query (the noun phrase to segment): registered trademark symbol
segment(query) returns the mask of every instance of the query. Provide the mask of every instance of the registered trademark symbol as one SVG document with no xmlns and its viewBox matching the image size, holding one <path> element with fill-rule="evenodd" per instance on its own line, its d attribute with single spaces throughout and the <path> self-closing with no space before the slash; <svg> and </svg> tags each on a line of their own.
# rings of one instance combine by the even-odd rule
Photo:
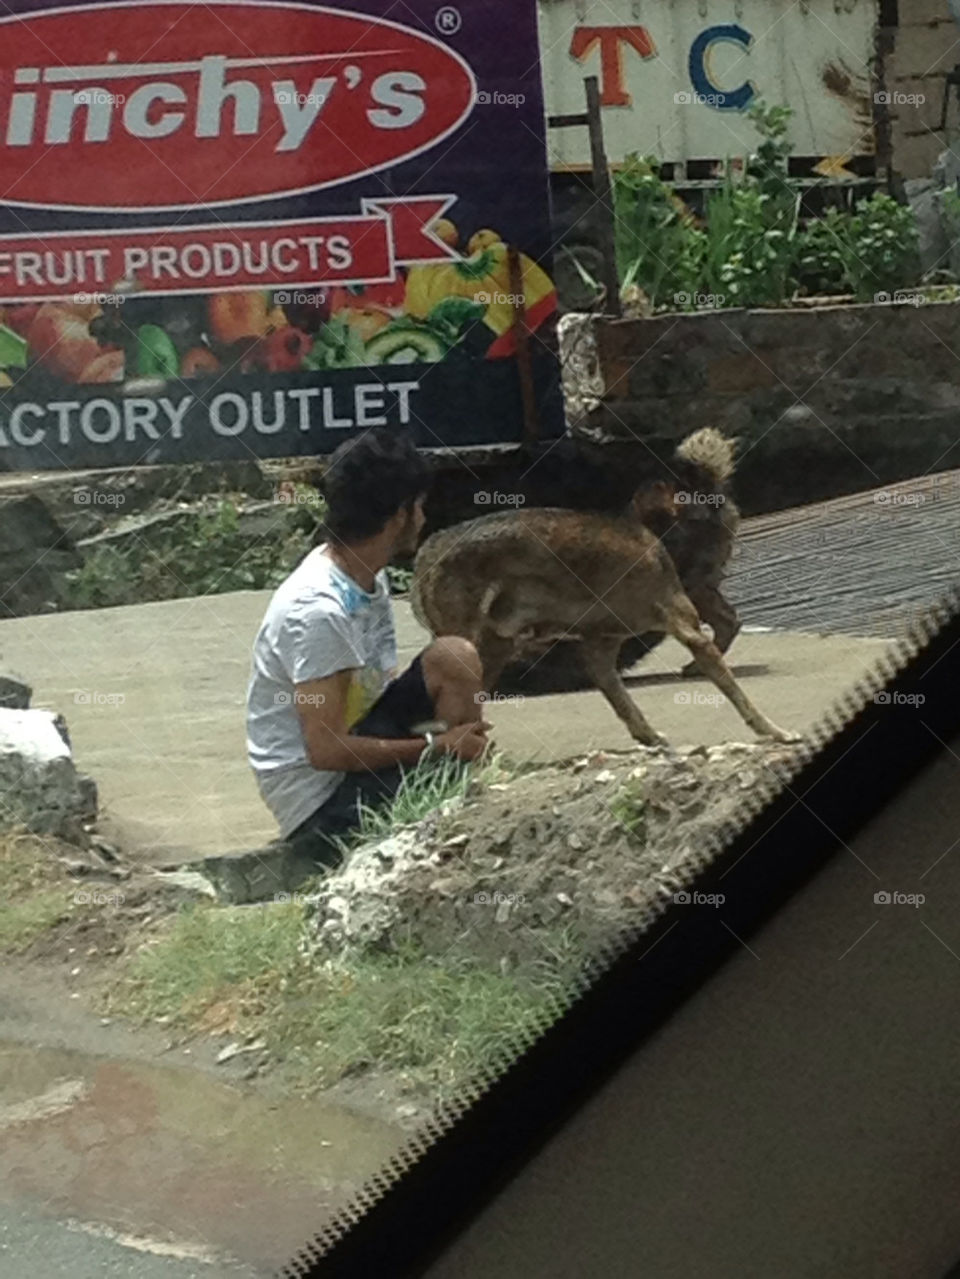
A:
<svg viewBox="0 0 960 1279">
<path fill-rule="evenodd" d="M 435 25 L 442 34 L 452 35 L 459 31 L 462 25 L 462 18 L 460 12 L 452 6 L 445 6 L 438 10 L 435 19 Z"/>
</svg>

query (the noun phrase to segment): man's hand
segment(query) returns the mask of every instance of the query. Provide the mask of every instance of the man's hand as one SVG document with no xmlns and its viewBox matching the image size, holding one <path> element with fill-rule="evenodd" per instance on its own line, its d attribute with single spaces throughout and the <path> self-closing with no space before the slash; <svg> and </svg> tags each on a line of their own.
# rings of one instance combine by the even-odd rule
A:
<svg viewBox="0 0 960 1279">
<path fill-rule="evenodd" d="M 486 734 L 493 725 L 483 721 L 477 721 L 457 726 L 435 737 L 435 745 L 438 751 L 444 754 L 451 755 L 463 761 L 473 761 L 481 755 L 489 744 Z"/>
</svg>

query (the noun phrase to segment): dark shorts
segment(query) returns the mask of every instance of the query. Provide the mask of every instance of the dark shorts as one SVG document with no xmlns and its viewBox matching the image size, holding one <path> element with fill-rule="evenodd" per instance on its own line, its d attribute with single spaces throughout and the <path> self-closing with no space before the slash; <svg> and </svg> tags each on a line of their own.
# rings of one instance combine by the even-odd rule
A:
<svg viewBox="0 0 960 1279">
<path fill-rule="evenodd" d="M 339 864 L 342 854 L 331 836 L 343 836 L 360 824 L 360 807 L 375 807 L 392 799 L 400 787 L 405 770 L 399 765 L 383 770 L 349 772 L 326 802 L 285 841 L 299 854 L 312 858 L 322 865 L 331 866 Z M 351 730 L 352 735 L 397 739 L 422 735 L 413 727 L 435 720 L 435 709 L 428 692 L 423 674 L 421 653 L 411 664 L 384 692 L 363 718 Z"/>
</svg>

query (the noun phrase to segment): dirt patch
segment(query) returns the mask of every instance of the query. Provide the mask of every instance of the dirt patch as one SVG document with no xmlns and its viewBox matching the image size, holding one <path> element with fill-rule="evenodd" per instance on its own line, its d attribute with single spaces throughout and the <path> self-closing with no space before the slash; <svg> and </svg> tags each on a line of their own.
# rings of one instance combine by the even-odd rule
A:
<svg viewBox="0 0 960 1279">
<path fill-rule="evenodd" d="M 762 744 L 732 744 L 679 751 L 639 749 L 624 755 L 597 755 L 563 766 L 548 767 L 490 787 L 457 807 L 450 805 L 418 824 L 355 851 L 344 868 L 319 884 L 310 902 L 310 946 L 320 955 L 336 956 L 358 950 L 393 950 L 412 945 L 431 955 L 457 955 L 497 965 L 504 971 L 590 956 L 625 932 L 640 926 L 657 901 L 684 888 L 697 864 L 731 826 L 802 759 L 803 747 Z"/>
</svg>

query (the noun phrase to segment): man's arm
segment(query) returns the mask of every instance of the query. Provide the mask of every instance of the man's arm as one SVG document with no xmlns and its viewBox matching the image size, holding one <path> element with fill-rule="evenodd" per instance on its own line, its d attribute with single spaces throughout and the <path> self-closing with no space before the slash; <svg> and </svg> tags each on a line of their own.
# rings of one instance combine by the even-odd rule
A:
<svg viewBox="0 0 960 1279">
<path fill-rule="evenodd" d="M 346 670 L 321 679 L 295 685 L 295 703 L 310 763 L 315 769 L 343 772 L 384 769 L 399 764 L 410 767 L 417 763 L 427 743 L 424 737 L 392 739 L 383 739 L 350 734 L 346 721 L 347 694 L 353 672 Z M 488 724 L 480 722 L 459 726 L 435 738 L 439 751 L 468 760 L 476 758 L 485 747 Z"/>
</svg>

